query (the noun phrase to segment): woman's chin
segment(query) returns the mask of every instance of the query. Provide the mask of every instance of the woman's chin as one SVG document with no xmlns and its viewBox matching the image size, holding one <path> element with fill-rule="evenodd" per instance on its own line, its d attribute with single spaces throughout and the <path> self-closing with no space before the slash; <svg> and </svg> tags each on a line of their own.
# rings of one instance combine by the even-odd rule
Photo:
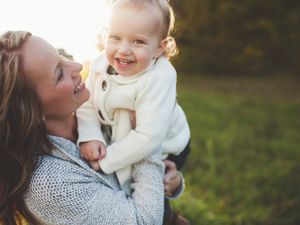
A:
<svg viewBox="0 0 300 225">
<path fill-rule="evenodd" d="M 78 100 L 79 104 L 81 105 L 86 102 L 89 98 L 90 97 L 90 93 L 88 89 L 86 89 L 81 91 L 77 93 L 75 94 L 77 95 L 75 95 Z"/>
</svg>

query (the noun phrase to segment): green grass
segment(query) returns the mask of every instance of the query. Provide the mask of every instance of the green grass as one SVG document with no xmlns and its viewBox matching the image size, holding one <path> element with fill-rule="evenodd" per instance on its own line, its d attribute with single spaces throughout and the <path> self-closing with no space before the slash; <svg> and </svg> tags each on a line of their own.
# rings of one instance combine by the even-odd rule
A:
<svg viewBox="0 0 300 225">
<path fill-rule="evenodd" d="M 192 134 L 192 152 L 188 159 L 183 172 L 186 179 L 186 191 L 179 199 L 172 202 L 173 206 L 178 209 L 190 220 L 192 225 L 211 224 L 236 224 L 293 225 L 300 224 L 300 102 L 300 80 L 294 77 L 250 78 L 217 78 L 183 75 L 178 78 L 178 98 L 179 102 L 186 112 L 190 125 Z"/>
</svg>

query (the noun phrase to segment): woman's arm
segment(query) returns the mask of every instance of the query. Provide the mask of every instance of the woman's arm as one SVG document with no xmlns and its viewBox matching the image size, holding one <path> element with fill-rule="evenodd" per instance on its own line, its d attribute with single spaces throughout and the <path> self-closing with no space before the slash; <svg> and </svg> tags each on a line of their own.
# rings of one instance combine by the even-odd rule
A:
<svg viewBox="0 0 300 225">
<path fill-rule="evenodd" d="M 75 163 L 50 156 L 45 156 L 42 163 L 33 176 L 30 188 L 26 198 L 26 202 L 29 208 L 36 217 L 40 220 L 42 224 L 98 224 L 96 225 L 105 224 L 162 224 L 163 212 L 163 181 L 164 167 L 157 154 L 147 159 L 133 165 L 133 192 L 131 196 L 126 196 L 123 192 L 118 189 L 116 181 L 112 176 L 98 176 L 96 172 L 90 169 L 83 168 Z M 102 179 L 106 179 L 105 185 Z"/>
</svg>

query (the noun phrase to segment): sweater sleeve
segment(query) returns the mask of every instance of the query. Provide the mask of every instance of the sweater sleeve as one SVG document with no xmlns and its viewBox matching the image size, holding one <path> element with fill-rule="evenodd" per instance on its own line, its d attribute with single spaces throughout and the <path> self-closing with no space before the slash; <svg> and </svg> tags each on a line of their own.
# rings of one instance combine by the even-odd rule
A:
<svg viewBox="0 0 300 225">
<path fill-rule="evenodd" d="M 150 224 L 157 225 L 162 224 L 163 212 L 163 185 L 162 181 L 163 173 L 163 165 L 158 155 L 151 157 L 133 165 L 133 193 L 129 196 L 118 189 L 117 190 L 101 182 L 97 176 L 73 163 L 61 159 L 49 160 L 44 160 L 33 177 L 31 183 L 26 199 L 26 203 L 33 214 L 42 224 L 86 225 L 117 224 L 129 224 L 133 225 Z"/>
<path fill-rule="evenodd" d="M 174 109 L 176 101 L 176 74 L 175 70 L 168 60 L 164 58 L 160 58 L 156 63 L 154 67 L 143 81 L 143 85 L 139 86 L 137 97 L 135 102 L 136 118 L 136 128 L 130 131 L 128 135 L 119 141 L 112 144 L 107 147 L 107 154 L 105 158 L 99 162 L 103 171 L 108 174 L 120 169 L 128 166 L 148 156 L 156 150 L 158 150 L 163 140 L 165 139 L 170 122 L 172 113 Z M 121 146 L 127 146 L 126 150 Z"/>
<path fill-rule="evenodd" d="M 77 109 L 76 113 L 78 124 L 78 138 L 77 143 L 78 145 L 82 142 L 94 140 L 98 140 L 104 143 L 105 144 L 106 143 L 102 133 L 101 128 L 100 122 L 98 118 L 98 115 L 97 110 L 93 102 L 94 85 L 97 78 L 97 76 L 101 76 L 95 70 L 95 69 L 101 59 L 99 56 L 94 62 L 91 66 L 88 77 L 85 83 L 90 93 L 90 96 L 88 100 L 84 103 Z"/>
</svg>

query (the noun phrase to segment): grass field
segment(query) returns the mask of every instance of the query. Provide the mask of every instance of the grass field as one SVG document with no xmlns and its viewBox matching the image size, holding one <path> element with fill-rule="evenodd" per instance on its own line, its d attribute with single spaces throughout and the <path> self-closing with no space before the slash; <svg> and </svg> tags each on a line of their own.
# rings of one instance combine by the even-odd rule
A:
<svg viewBox="0 0 300 225">
<path fill-rule="evenodd" d="M 186 181 L 186 189 L 182 197 L 172 202 L 173 206 L 190 219 L 192 225 L 239 224 L 252 225 L 256 224 L 271 225 L 295 225 L 300 224 L 300 88 L 300 79 L 295 77 L 229 78 L 217 78 L 182 75 L 178 79 L 178 101 L 185 110 L 190 124 L 192 135 L 192 152 L 183 171 Z"/>
</svg>

